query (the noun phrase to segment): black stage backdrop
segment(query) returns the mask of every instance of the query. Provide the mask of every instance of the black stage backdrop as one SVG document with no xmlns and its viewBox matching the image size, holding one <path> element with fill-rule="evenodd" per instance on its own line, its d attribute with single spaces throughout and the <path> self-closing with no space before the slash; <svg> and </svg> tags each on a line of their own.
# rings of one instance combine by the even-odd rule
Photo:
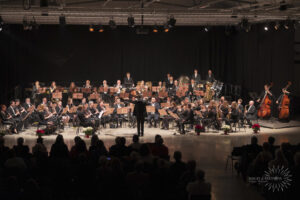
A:
<svg viewBox="0 0 300 200">
<path fill-rule="evenodd" d="M 89 32 L 87 26 L 67 26 L 64 31 L 57 25 L 43 25 L 36 31 L 24 31 L 21 25 L 10 26 L 9 31 L 0 33 L 1 83 L 1 102 L 6 103 L 9 98 L 13 97 L 14 86 L 19 85 L 24 88 L 36 80 L 43 82 L 55 81 L 68 85 L 70 81 L 83 81 L 89 78 L 94 85 L 100 85 L 105 78 L 111 85 L 118 79 L 123 79 L 126 72 L 131 72 L 133 80 L 157 81 L 165 78 L 166 73 L 171 73 L 176 78 L 182 75 L 191 75 L 194 68 L 198 69 L 202 77 L 206 75 L 208 69 L 212 69 L 217 79 L 228 83 L 242 85 L 244 91 L 255 91 L 260 92 L 263 88 L 263 84 L 273 81 L 275 93 L 279 93 L 281 88 L 290 80 L 299 86 L 299 80 L 295 73 L 294 64 L 294 30 L 285 30 L 264 32 L 262 25 L 253 26 L 249 33 L 235 31 L 229 35 L 225 33 L 225 27 L 214 27 L 208 32 L 200 31 L 199 27 L 177 27 L 169 33 L 151 33 L 147 35 L 137 35 L 134 30 L 124 27 L 119 27 L 116 31 L 108 30 L 103 33 Z M 294 88 L 295 92 L 299 92 L 299 88 Z"/>
</svg>

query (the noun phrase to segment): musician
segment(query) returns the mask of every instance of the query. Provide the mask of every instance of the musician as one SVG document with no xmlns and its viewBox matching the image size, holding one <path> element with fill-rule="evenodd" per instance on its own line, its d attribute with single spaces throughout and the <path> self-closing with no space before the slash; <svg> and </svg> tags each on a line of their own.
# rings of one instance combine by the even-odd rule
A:
<svg viewBox="0 0 300 200">
<path fill-rule="evenodd" d="M 191 124 L 191 128 L 193 126 L 194 118 L 194 114 L 192 109 L 191 108 L 191 104 L 186 105 L 188 106 L 184 105 L 183 107 L 183 111 L 180 115 L 181 120 L 180 120 L 178 125 L 179 127 L 179 131 L 181 134 L 185 134 L 185 129 L 184 125 L 187 124 Z"/>
<path fill-rule="evenodd" d="M 238 123 L 239 117 L 240 114 L 238 109 L 238 105 L 236 101 L 233 101 L 231 104 L 230 108 L 229 109 L 229 117 L 230 123 Z"/>
<path fill-rule="evenodd" d="M 85 106 L 87 103 L 86 98 L 82 98 L 81 103 L 80 105 Z"/>
<path fill-rule="evenodd" d="M 221 113 L 221 117 L 220 115 L 222 121 L 226 121 L 225 122 L 228 126 L 230 123 L 228 119 L 229 110 L 229 106 L 228 101 L 224 100 L 223 103 L 220 101 L 219 112 Z"/>
<path fill-rule="evenodd" d="M 73 93 L 78 92 L 77 89 L 76 84 L 75 86 L 75 82 L 71 82 L 69 88 L 69 94 L 72 94 L 70 95 L 69 95 L 71 98 L 72 95 Z"/>
<path fill-rule="evenodd" d="M 263 100 L 267 95 L 269 99 L 272 100 L 273 100 L 274 97 L 270 89 L 269 85 L 265 84 L 264 87 L 264 91 L 261 92 L 258 99 L 257 100 L 258 103 L 262 102 L 260 101 Z"/>
<path fill-rule="evenodd" d="M 17 109 L 15 103 L 16 102 L 12 100 L 11 102 L 10 100 L 10 105 L 7 109 L 8 114 L 18 123 L 21 123 L 22 125 L 21 127 L 23 127 L 23 125 L 20 115 L 20 113 Z"/>
<path fill-rule="evenodd" d="M 194 69 L 194 73 L 191 77 L 191 79 L 193 79 L 194 80 L 196 85 L 198 85 L 201 81 L 201 77 L 199 73 L 198 75 L 198 70 L 196 69 Z"/>
<path fill-rule="evenodd" d="M 56 117 L 54 113 L 53 115 L 54 111 L 52 114 L 53 109 L 52 111 L 52 107 L 51 106 L 51 110 L 50 112 L 50 108 L 47 106 L 44 107 L 44 112 L 43 114 L 44 118 L 44 122 L 49 125 L 53 125 L 56 124 L 57 120 L 57 117 Z M 56 114 L 56 111 L 55 112 Z"/>
<path fill-rule="evenodd" d="M 214 100 L 211 100 L 205 111 L 206 112 L 204 116 L 206 117 L 202 120 L 204 126 L 206 126 L 213 125 L 217 130 L 220 126 L 220 125 L 217 119 L 217 108 L 216 104 Z"/>
<path fill-rule="evenodd" d="M 137 128 L 138 136 L 144 136 L 144 122 L 145 118 L 147 115 L 146 109 L 146 105 L 143 101 L 141 95 L 140 97 L 139 95 L 138 100 L 135 104 L 133 112 L 133 114 L 136 118 L 137 122 Z"/>
<path fill-rule="evenodd" d="M 114 86 L 116 90 L 116 95 L 119 95 L 120 94 L 123 87 L 121 83 L 121 80 L 117 80 L 117 82 L 115 86 Z"/>
<path fill-rule="evenodd" d="M 196 90 L 196 86 L 197 87 L 194 79 L 191 79 L 191 81 L 189 85 L 188 90 L 186 95 L 189 96 L 190 96 L 190 99 L 194 94 L 194 90 Z"/>
<path fill-rule="evenodd" d="M 239 115 L 239 121 L 240 119 L 243 125 L 244 117 L 244 106 L 242 104 L 243 100 L 242 99 L 238 99 L 237 107 Z"/>
<path fill-rule="evenodd" d="M 83 88 L 87 88 L 91 89 L 92 87 L 90 83 L 90 80 L 86 80 L 86 82 L 84 86 L 83 87 Z"/>
<path fill-rule="evenodd" d="M 41 87 L 39 81 L 36 81 L 34 85 L 33 84 L 32 93 L 32 98 L 34 101 L 35 105 L 38 105 L 39 104 L 41 99 L 40 98 L 40 93 Z"/>
<path fill-rule="evenodd" d="M 170 121 L 174 120 L 174 118 L 169 115 L 167 115 L 165 116 L 164 117 L 162 121 L 162 129 L 168 130 L 169 129 L 169 125 Z M 170 105 L 172 105 L 168 108 L 166 108 L 166 112 L 169 114 L 169 112 L 171 112 L 175 114 L 177 113 L 177 107 L 175 102 L 171 102 Z"/>
<path fill-rule="evenodd" d="M 172 86 L 171 87 L 170 89 L 169 87 L 168 95 L 174 97 L 176 96 L 176 93 L 179 88 L 178 82 L 179 81 L 175 80 Z M 170 83 L 169 85 L 171 85 Z"/>
<path fill-rule="evenodd" d="M 152 96 L 151 101 L 149 104 L 150 106 L 154 106 L 155 108 L 155 112 L 148 113 L 148 117 L 147 119 L 149 126 L 150 129 L 152 126 L 152 118 L 154 121 L 154 125 L 155 129 L 157 127 L 157 123 L 159 119 L 159 114 L 158 110 L 160 109 L 160 105 L 157 103 L 155 98 L 153 97 Z"/>
<path fill-rule="evenodd" d="M 72 98 L 68 98 L 66 107 L 67 109 L 67 114 L 69 118 L 69 120 L 73 120 L 76 114 L 77 113 L 73 113 L 71 110 L 74 105 L 73 103 L 73 99 Z"/>
<path fill-rule="evenodd" d="M 42 101 L 41 105 L 44 106 L 48 106 L 48 101 L 46 97 L 45 96 L 42 100 Z"/>
<path fill-rule="evenodd" d="M 118 128 L 120 124 L 120 127 L 122 127 L 122 123 L 124 118 L 125 117 L 120 114 L 117 114 L 117 110 L 120 108 L 124 107 L 124 104 L 121 104 L 121 102 L 120 98 L 117 98 L 114 104 L 114 107 L 113 118 L 117 125 Z"/>
<path fill-rule="evenodd" d="M 51 84 L 50 89 L 49 87 L 50 93 L 54 93 L 55 92 L 57 88 L 56 83 L 54 80 Z"/>
<path fill-rule="evenodd" d="M 17 123 L 9 113 L 8 115 L 7 108 L 5 105 L 1 105 L 1 110 L 0 115 L 2 123 L 6 125 L 10 125 L 10 128 L 9 129 L 11 133 L 16 133 L 17 135 L 18 131 L 17 126 L 21 131 L 21 127 L 17 125 Z"/>
<path fill-rule="evenodd" d="M 158 86 L 158 92 L 162 91 L 162 90 L 166 88 L 164 87 L 162 81 L 159 81 L 158 84 L 157 88 Z"/>
<path fill-rule="evenodd" d="M 110 97 L 108 93 L 109 87 L 109 85 L 108 85 L 106 80 L 103 80 L 101 88 L 102 86 L 103 88 L 103 93 L 101 93 L 101 95 L 102 99 L 106 102 L 110 102 Z"/>
<path fill-rule="evenodd" d="M 124 86 L 127 88 L 134 87 L 134 83 L 132 78 L 130 77 L 130 73 L 128 72 L 127 71 L 126 76 L 124 79 Z"/>
<path fill-rule="evenodd" d="M 107 110 L 106 106 L 105 106 L 103 101 L 100 101 L 100 103 L 98 103 L 98 107 L 97 108 L 99 111 L 100 112 L 99 115 L 100 120 L 103 127 L 105 128 L 107 123 L 110 122 L 111 118 L 109 115 L 104 115 L 104 114 Z"/>
<path fill-rule="evenodd" d="M 250 128 L 251 128 L 252 125 L 251 120 L 253 120 L 257 119 L 257 112 L 255 107 L 254 102 L 252 99 L 250 102 L 249 100 L 249 106 L 247 110 L 245 110 L 245 117 Z"/>
<path fill-rule="evenodd" d="M 282 94 L 280 95 L 276 101 L 276 104 L 280 104 L 281 103 L 284 96 L 285 95 L 289 96 L 290 92 L 288 91 L 284 88 L 282 90 Z"/>
<path fill-rule="evenodd" d="M 88 126 L 94 127 L 95 123 L 92 121 L 91 117 L 91 113 L 87 113 L 87 104 L 84 105 L 86 106 L 79 106 L 77 110 L 77 115 L 81 126 L 86 127 L 90 127 Z"/>
<path fill-rule="evenodd" d="M 30 123 L 29 124 L 29 119 L 27 115 L 29 113 L 25 110 L 24 106 L 23 108 L 22 106 L 19 99 L 16 99 L 15 102 L 15 112 L 16 110 L 19 114 L 20 112 L 20 118 L 23 122 L 25 130 L 26 129 L 27 129 Z"/>
<path fill-rule="evenodd" d="M 169 85 L 170 81 L 171 74 L 169 73 L 167 73 L 167 76 L 164 82 L 165 82 L 165 86 L 167 87 Z"/>
<path fill-rule="evenodd" d="M 211 83 L 215 81 L 214 74 L 213 76 L 212 70 L 208 70 L 208 75 L 207 73 L 206 81 Z"/>
<path fill-rule="evenodd" d="M 170 89 L 173 88 L 174 82 L 172 75 L 171 77 L 170 75 L 169 80 L 166 84 L 166 88 Z"/>
</svg>

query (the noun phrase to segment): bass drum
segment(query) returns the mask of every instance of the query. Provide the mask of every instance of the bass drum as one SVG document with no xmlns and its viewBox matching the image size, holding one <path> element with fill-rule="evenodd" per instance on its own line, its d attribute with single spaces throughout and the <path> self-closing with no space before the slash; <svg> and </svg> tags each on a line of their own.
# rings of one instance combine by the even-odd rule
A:
<svg viewBox="0 0 300 200">
<path fill-rule="evenodd" d="M 188 85 L 190 82 L 190 78 L 187 76 L 180 76 L 178 80 L 179 80 L 179 86 Z"/>
</svg>

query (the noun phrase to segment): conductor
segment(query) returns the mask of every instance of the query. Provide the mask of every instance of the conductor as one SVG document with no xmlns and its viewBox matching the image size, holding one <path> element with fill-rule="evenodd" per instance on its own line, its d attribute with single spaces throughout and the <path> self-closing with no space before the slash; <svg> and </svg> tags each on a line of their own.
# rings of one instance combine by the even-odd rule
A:
<svg viewBox="0 0 300 200">
<path fill-rule="evenodd" d="M 144 134 L 144 122 L 145 118 L 147 115 L 146 108 L 146 104 L 143 102 L 142 97 L 139 97 L 138 101 L 135 103 L 134 112 L 133 110 L 133 115 L 136 116 L 137 122 L 137 126 L 138 136 L 143 136 Z"/>
</svg>

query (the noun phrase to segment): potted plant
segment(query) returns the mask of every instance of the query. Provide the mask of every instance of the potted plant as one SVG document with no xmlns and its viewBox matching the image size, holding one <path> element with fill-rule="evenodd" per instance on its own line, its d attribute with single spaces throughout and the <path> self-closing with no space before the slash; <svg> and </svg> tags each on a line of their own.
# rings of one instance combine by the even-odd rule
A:
<svg viewBox="0 0 300 200">
<path fill-rule="evenodd" d="M 199 124 L 198 123 L 195 127 L 195 131 L 197 135 L 200 135 L 200 132 L 205 132 L 205 128 Z"/>
<path fill-rule="evenodd" d="M 231 129 L 232 128 L 228 125 L 223 125 L 222 128 L 223 132 L 224 130 L 224 135 L 228 135 L 228 133 Z"/>
<path fill-rule="evenodd" d="M 91 127 L 85 127 L 87 128 L 83 128 L 83 131 L 87 139 L 88 137 L 89 139 L 90 135 L 92 135 L 94 133 L 94 129 Z"/>
<path fill-rule="evenodd" d="M 252 127 L 252 129 L 254 133 L 258 133 L 260 130 L 260 125 L 258 124 L 253 124 Z"/>
<path fill-rule="evenodd" d="M 41 129 L 38 129 L 36 132 L 37 137 L 38 136 L 41 136 L 45 135 L 45 130 Z"/>
</svg>

